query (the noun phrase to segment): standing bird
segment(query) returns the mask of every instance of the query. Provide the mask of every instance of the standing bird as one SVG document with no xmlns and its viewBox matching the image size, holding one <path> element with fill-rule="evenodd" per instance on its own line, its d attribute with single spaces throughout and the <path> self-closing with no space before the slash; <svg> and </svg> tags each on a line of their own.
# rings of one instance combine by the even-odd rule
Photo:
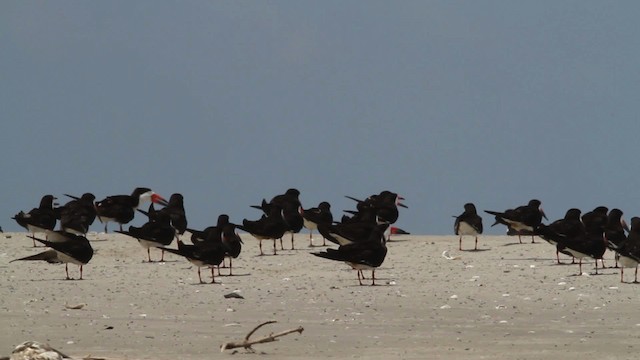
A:
<svg viewBox="0 0 640 360">
<path fill-rule="evenodd" d="M 90 227 L 95 220 L 96 216 L 96 210 L 94 205 L 95 197 L 92 193 L 85 193 L 80 197 L 66 194 L 64 195 L 72 199 L 64 205 L 55 209 L 57 217 L 60 221 L 60 225 L 61 229 L 79 235 L 86 235 Z"/>
<path fill-rule="evenodd" d="M 197 267 L 197 271 L 200 284 L 204 283 L 201 277 L 201 267 L 210 267 L 212 278 L 211 284 L 216 283 L 215 281 L 214 268 L 220 265 L 224 258 L 226 253 L 224 245 L 219 241 L 207 241 L 198 245 L 191 245 L 185 244 L 180 240 L 178 240 L 178 249 L 160 247 L 165 251 L 184 257 Z"/>
<path fill-rule="evenodd" d="M 171 244 L 175 236 L 175 231 L 170 222 L 169 214 L 154 210 L 153 205 L 151 203 L 148 214 L 149 220 L 140 227 L 130 226 L 128 231 L 120 231 L 116 230 L 116 232 L 136 238 L 139 242 L 141 246 L 147 250 L 148 262 L 152 262 L 150 255 L 150 247 L 160 248 L 162 251 L 160 262 L 164 261 L 164 247 Z"/>
<path fill-rule="evenodd" d="M 79 279 L 83 280 L 83 265 L 86 265 L 92 258 L 94 251 L 87 238 L 81 235 L 77 235 L 64 231 L 47 231 L 47 236 L 48 240 L 39 239 L 34 236 L 29 236 L 34 240 L 40 242 L 54 251 L 49 250 L 42 253 L 11 261 L 32 260 L 42 260 L 51 263 L 65 263 L 66 279 L 71 281 L 68 271 L 68 263 L 79 265 L 80 271 L 80 275 Z"/>
<path fill-rule="evenodd" d="M 566 251 L 579 260 L 579 271 L 578 275 L 582 275 L 581 263 L 582 265 L 582 259 L 586 257 L 593 258 L 595 261 L 595 273 L 598 274 L 598 267 L 597 260 L 602 258 L 606 250 L 606 246 L 602 234 L 597 234 L 586 232 L 570 237 L 565 236 L 551 230 L 549 226 L 540 225 L 535 232 L 548 241 L 557 243 L 558 250 L 562 252 Z"/>
<path fill-rule="evenodd" d="M 275 196 L 268 202 L 263 198 L 261 205 L 252 205 L 251 207 L 262 210 L 264 214 L 268 216 L 276 210 L 279 211 L 285 223 L 286 227 L 285 233 L 291 233 L 291 249 L 294 250 L 294 234 L 299 232 L 302 228 L 304 223 L 299 209 L 302 207 L 299 199 L 300 191 L 295 188 L 290 188 L 283 194 Z M 280 237 L 280 241 L 281 249 L 284 250 L 282 241 L 282 237 Z"/>
<path fill-rule="evenodd" d="M 387 222 L 376 226 L 368 235 L 366 239 L 362 239 L 348 244 L 342 245 L 337 249 L 328 248 L 323 252 L 317 252 L 312 254 L 319 257 L 331 260 L 345 262 L 357 271 L 358 281 L 362 286 L 363 270 L 372 270 L 372 285 L 375 285 L 375 270 L 383 263 L 387 253 L 386 240 L 384 233 L 389 225 Z"/>
<path fill-rule="evenodd" d="M 239 235 L 235 232 L 236 224 L 228 223 L 222 227 L 222 231 L 221 240 L 225 248 L 225 258 L 229 258 L 229 276 L 232 276 L 232 259 L 237 258 L 241 251 L 243 242 Z"/>
<path fill-rule="evenodd" d="M 277 239 L 281 239 L 287 230 L 287 225 L 282 217 L 282 211 L 277 207 L 272 207 L 268 216 L 263 215 L 260 219 L 253 221 L 244 218 L 242 225 L 238 225 L 238 229 L 249 233 L 257 239 L 259 240 L 260 256 L 264 255 L 262 248 L 262 240 L 273 240 L 273 251 L 274 255 L 277 255 L 276 244 Z"/>
<path fill-rule="evenodd" d="M 130 222 L 134 218 L 136 209 L 145 202 L 150 201 L 153 203 L 158 203 L 164 206 L 169 205 L 165 199 L 148 188 L 136 188 L 131 195 L 119 195 L 109 196 L 102 200 L 95 203 L 96 210 L 98 219 L 105 224 L 105 232 L 107 232 L 107 226 L 108 222 L 117 222 L 120 226 L 120 231 L 123 230 L 122 225 Z"/>
<path fill-rule="evenodd" d="M 41 199 L 39 206 L 40 207 L 34 208 L 27 213 L 21 211 L 13 217 L 12 217 L 18 224 L 26 229 L 34 235 L 37 233 L 46 233 L 47 230 L 52 230 L 55 228 L 57 220 L 55 211 L 53 207 L 55 198 L 53 195 L 44 195 Z M 36 247 L 36 240 L 33 240 L 33 246 Z"/>
<path fill-rule="evenodd" d="M 316 207 L 308 209 L 300 209 L 303 219 L 304 227 L 310 230 L 309 235 L 309 247 L 313 247 L 313 240 L 312 236 L 313 230 L 317 230 L 319 224 L 331 224 L 333 221 L 333 216 L 331 212 L 331 207 L 329 203 L 325 201 L 323 201 Z M 323 236 L 323 246 L 326 246 L 326 240 Z"/>
<path fill-rule="evenodd" d="M 561 264 L 559 257 L 559 252 L 574 257 L 571 253 L 565 250 L 563 245 L 561 245 L 554 239 L 558 236 L 566 238 L 574 238 L 578 236 L 583 235 L 586 233 L 584 225 L 581 220 L 581 210 L 576 208 L 570 208 L 565 214 L 564 218 L 555 221 L 547 226 L 542 224 L 537 227 L 534 233 L 556 247 L 557 264 Z M 550 236 L 546 236 L 543 234 L 550 234 L 554 234 Z"/>
<path fill-rule="evenodd" d="M 635 268 L 634 283 L 638 283 L 638 265 L 640 262 L 640 217 L 633 217 L 631 220 L 631 227 L 628 236 L 616 250 L 616 257 L 620 264 L 621 282 L 624 282 L 624 268 Z"/>
<path fill-rule="evenodd" d="M 176 231 L 176 239 L 186 231 L 188 222 L 187 223 L 186 213 L 184 207 L 184 199 L 182 194 L 178 193 L 175 193 L 171 195 L 167 206 L 159 210 L 161 212 L 167 213 L 170 218 L 171 224 Z"/>
<path fill-rule="evenodd" d="M 456 217 L 454 228 L 455 234 L 459 236 L 459 250 L 462 250 L 462 237 L 465 235 L 475 236 L 475 245 L 474 250 L 477 250 L 478 238 L 478 234 L 482 234 L 483 230 L 482 218 L 477 213 L 476 206 L 472 203 L 468 203 L 464 205 L 464 212 L 460 215 Z"/>
<path fill-rule="evenodd" d="M 548 219 L 541 206 L 541 202 L 536 199 L 531 199 L 527 205 L 520 206 L 514 209 L 510 209 L 503 212 L 485 210 L 485 212 L 495 216 L 497 221 L 494 225 L 498 223 L 504 224 L 518 233 L 520 243 L 522 243 L 520 232 L 524 231 L 531 234 L 532 238 L 532 243 L 535 243 L 534 236 L 534 229 L 538 227 L 541 223 L 543 218 Z"/>
<path fill-rule="evenodd" d="M 607 223 L 604 228 L 604 235 L 607 245 L 608 249 L 615 251 L 624 243 L 627 237 L 624 231 L 629 231 L 629 227 L 623 218 L 623 212 L 619 209 L 615 208 L 610 210 L 607 218 Z M 616 256 L 615 264 L 615 268 L 619 267 L 618 266 L 618 261 Z"/>
</svg>

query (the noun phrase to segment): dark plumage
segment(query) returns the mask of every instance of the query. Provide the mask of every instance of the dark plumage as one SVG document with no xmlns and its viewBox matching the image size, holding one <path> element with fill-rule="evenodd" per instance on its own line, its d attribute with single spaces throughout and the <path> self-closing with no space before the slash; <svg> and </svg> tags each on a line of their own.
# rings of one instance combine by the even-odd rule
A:
<svg viewBox="0 0 640 360">
<path fill-rule="evenodd" d="M 169 205 L 165 199 L 148 188 L 136 188 L 131 195 L 119 195 L 109 196 L 102 200 L 95 203 L 96 210 L 98 219 L 105 224 L 105 232 L 107 232 L 107 224 L 112 221 L 119 223 L 121 232 L 123 230 L 122 225 L 128 223 L 134 219 L 136 209 L 145 202 L 150 201 L 153 203 L 158 203 L 164 206 Z"/>
<path fill-rule="evenodd" d="M 162 252 L 160 261 L 164 261 L 164 251 L 163 247 L 171 244 L 175 235 L 175 231 L 170 222 L 170 218 L 168 214 L 157 211 L 154 210 L 153 205 L 151 205 L 148 214 L 150 220 L 140 227 L 130 226 L 128 231 L 116 231 L 116 232 L 136 238 L 139 242 L 141 246 L 147 250 L 148 257 L 148 261 L 152 262 L 150 255 L 150 248 L 153 247 L 160 248 Z"/>
<path fill-rule="evenodd" d="M 215 283 L 214 267 L 219 266 L 226 254 L 226 249 L 222 243 L 223 242 L 215 242 L 211 241 L 200 245 L 191 245 L 185 244 L 180 240 L 178 240 L 178 249 L 176 249 L 161 247 L 162 250 L 184 257 L 197 267 L 198 274 L 200 283 L 204 283 L 201 278 L 201 267 L 210 267 L 211 271 L 212 279 L 211 283 Z"/>
<path fill-rule="evenodd" d="M 627 237 L 616 249 L 616 258 L 620 264 L 620 268 L 621 282 L 624 282 L 624 268 L 635 268 L 634 283 L 638 283 L 638 265 L 640 262 L 640 217 L 633 217 L 631 220 L 631 227 Z"/>
<path fill-rule="evenodd" d="M 457 216 L 454 225 L 454 230 L 456 235 L 459 235 L 459 250 L 462 250 L 462 237 L 465 235 L 475 236 L 475 245 L 474 250 L 477 250 L 478 238 L 478 234 L 482 234 L 483 230 L 482 218 L 477 213 L 476 206 L 472 203 L 468 203 L 464 205 L 464 211 L 461 215 Z"/>
<path fill-rule="evenodd" d="M 38 233 L 36 232 L 44 233 L 48 230 L 52 230 L 55 228 L 57 221 L 56 213 L 53 207 L 53 203 L 56 198 L 52 195 L 44 195 L 41 199 L 39 207 L 33 209 L 26 213 L 22 211 L 12 217 L 18 224 L 26 229 L 33 234 Z M 34 239 L 33 244 L 35 248 L 36 244 Z"/>
<path fill-rule="evenodd" d="M 33 236 L 29 236 L 34 240 L 40 242 L 55 251 L 55 256 L 49 251 L 24 258 L 14 260 L 14 261 L 25 260 L 42 260 L 50 263 L 61 262 L 65 263 L 66 279 L 72 279 L 68 273 L 68 263 L 79 265 L 80 269 L 80 281 L 83 277 L 83 265 L 86 265 L 93 257 L 94 251 L 87 238 L 81 235 L 77 235 L 63 231 L 48 231 L 47 236 L 49 240 L 40 239 Z"/>
<path fill-rule="evenodd" d="M 325 201 L 320 203 L 317 207 L 306 209 L 301 209 L 301 214 L 303 218 L 304 227 L 310 230 L 309 235 L 309 246 L 312 247 L 313 245 L 313 240 L 312 238 L 313 230 L 317 230 L 319 224 L 331 224 L 333 221 L 333 216 L 331 212 L 331 205 Z M 326 246 L 326 240 L 323 236 L 323 246 Z"/>
<path fill-rule="evenodd" d="M 498 223 L 506 225 L 511 229 L 515 230 L 519 237 L 520 244 L 521 242 L 521 232 L 525 231 L 532 234 L 536 227 L 541 224 L 543 218 L 547 218 L 541 206 L 541 202 L 536 199 L 531 199 L 528 204 L 512 209 L 507 210 L 504 212 L 485 210 L 485 212 L 495 216 L 497 221 L 492 226 Z M 531 243 L 535 242 L 533 234 Z"/>
<path fill-rule="evenodd" d="M 63 230 L 80 235 L 84 235 L 88 232 L 90 227 L 94 222 L 97 215 L 94 203 L 96 197 L 91 193 L 85 193 L 80 197 L 64 194 L 72 199 L 64 205 L 55 209 L 57 217 L 60 221 L 60 226 Z"/>
<path fill-rule="evenodd" d="M 319 257 L 331 260 L 347 262 L 357 273 L 359 284 L 362 285 L 362 270 L 372 270 L 372 285 L 375 285 L 375 269 L 383 263 L 387 253 L 386 240 L 384 233 L 389 224 L 387 223 L 376 225 L 366 239 L 361 239 L 348 244 L 342 245 L 337 249 L 328 248 L 323 252 L 316 252 L 311 254 Z"/>
</svg>

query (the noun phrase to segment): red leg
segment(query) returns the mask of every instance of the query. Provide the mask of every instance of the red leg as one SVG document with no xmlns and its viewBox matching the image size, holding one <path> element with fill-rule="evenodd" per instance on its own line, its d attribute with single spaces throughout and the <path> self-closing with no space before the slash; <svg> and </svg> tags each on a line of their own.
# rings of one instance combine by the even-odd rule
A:
<svg viewBox="0 0 640 360">
<path fill-rule="evenodd" d="M 474 250 L 477 250 L 478 241 L 478 237 L 476 235 L 475 240 L 475 245 Z"/>
<path fill-rule="evenodd" d="M 199 278 L 199 281 L 201 284 L 204 283 L 201 278 L 201 269 L 198 265 L 197 269 Z"/>
<path fill-rule="evenodd" d="M 65 263 L 66 279 L 69 280 L 71 279 L 68 273 L 68 263 Z"/>
<path fill-rule="evenodd" d="M 80 278 L 78 279 L 82 280 L 83 278 L 83 265 L 80 265 Z"/>
<path fill-rule="evenodd" d="M 370 285 L 374 286 L 375 284 L 375 269 L 372 269 L 372 284 Z"/>
</svg>

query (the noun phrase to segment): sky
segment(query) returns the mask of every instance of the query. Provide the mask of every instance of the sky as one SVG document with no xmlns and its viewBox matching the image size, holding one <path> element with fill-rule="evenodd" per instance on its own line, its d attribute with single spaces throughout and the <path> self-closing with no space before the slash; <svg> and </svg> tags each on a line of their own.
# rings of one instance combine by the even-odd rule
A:
<svg viewBox="0 0 640 360">
<path fill-rule="evenodd" d="M 37 206 L 42 195 L 54 194 L 62 204 L 68 200 L 63 194 L 94 193 L 98 199 L 117 194 L 130 194 L 135 187 L 146 186 L 167 198 L 173 193 L 183 193 L 190 228 L 213 226 L 219 213 L 229 214 L 232 222 L 259 218 L 260 212 L 250 207 L 294 187 L 300 190 L 302 205 L 307 208 L 328 200 L 335 218 L 356 205 L 344 195 L 362 198 L 389 189 L 407 198 L 396 226 L 415 234 L 453 234 L 453 215 L 461 214 L 465 203 L 474 202 L 479 210 L 504 210 L 525 204 L 538 197 L 550 220 L 560 219 L 568 208 L 577 207 L 585 212 L 599 205 L 623 209 L 625 219 L 640 215 L 639 167 L 640 101 L 640 1 L 196 1 L 54 1 L 8 0 L 0 2 L 0 140 L 2 183 L 0 190 L 0 225 L 6 231 L 23 231 L 10 217 Z M 485 234 L 504 234 L 504 226 L 490 227 L 493 219 L 484 213 Z M 91 230 L 103 229 L 96 220 Z M 131 224 L 144 222 L 141 214 Z"/>
</svg>

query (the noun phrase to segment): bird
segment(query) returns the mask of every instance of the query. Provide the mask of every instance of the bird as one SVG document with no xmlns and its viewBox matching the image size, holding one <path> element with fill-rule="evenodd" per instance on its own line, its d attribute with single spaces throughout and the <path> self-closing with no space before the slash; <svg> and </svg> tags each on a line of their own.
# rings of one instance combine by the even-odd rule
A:
<svg viewBox="0 0 640 360">
<path fill-rule="evenodd" d="M 182 194 L 178 193 L 173 193 L 170 197 L 167 206 L 157 211 L 166 213 L 169 215 L 172 225 L 176 231 L 176 239 L 180 235 L 184 234 L 187 228 L 188 223 L 184 206 L 184 198 Z"/>
<path fill-rule="evenodd" d="M 229 276 L 232 276 L 232 259 L 236 258 L 240 255 L 242 247 L 243 242 L 239 235 L 235 231 L 236 225 L 232 223 L 226 223 L 222 228 L 222 232 L 221 241 L 224 246 L 225 250 L 225 258 L 229 258 Z"/>
<path fill-rule="evenodd" d="M 621 282 L 624 282 L 624 268 L 635 268 L 635 274 L 633 283 L 638 283 L 638 265 L 640 262 L 640 217 L 634 217 L 630 219 L 631 225 L 627 238 L 616 248 L 616 257 L 620 265 Z"/>
<path fill-rule="evenodd" d="M 409 208 L 401 202 L 405 198 L 395 193 L 387 190 L 383 190 L 378 194 L 371 195 L 366 200 L 360 200 L 354 197 L 348 196 L 344 196 L 357 202 L 359 206 L 358 211 L 360 212 L 368 208 L 378 217 L 383 221 L 393 225 L 396 222 L 399 216 L 399 212 L 398 207 Z"/>
<path fill-rule="evenodd" d="M 284 194 L 276 195 L 268 202 L 263 198 L 261 205 L 252 205 L 251 207 L 262 210 L 265 215 L 269 216 L 269 214 L 274 213 L 278 210 L 282 217 L 286 226 L 285 234 L 290 232 L 291 236 L 291 249 L 294 250 L 294 234 L 299 232 L 302 228 L 304 224 L 302 217 L 299 210 L 302 206 L 299 199 L 300 191 L 295 188 L 289 188 Z M 280 246 L 283 251 L 284 249 L 282 239 L 280 236 Z"/>
<path fill-rule="evenodd" d="M 394 226 L 390 226 L 389 228 L 389 232 L 387 238 L 387 242 L 388 242 L 392 241 L 391 236 L 394 235 L 410 235 L 411 233 L 400 228 Z"/>
<path fill-rule="evenodd" d="M 605 206 L 598 206 L 593 210 L 582 215 L 581 219 L 585 227 L 585 231 L 589 234 L 596 236 L 604 237 L 604 233 L 608 220 L 608 208 Z M 600 257 L 603 269 L 605 267 L 603 258 Z"/>
<path fill-rule="evenodd" d="M 454 225 L 454 231 L 456 235 L 459 235 L 459 250 L 462 250 L 462 239 L 464 235 L 475 236 L 475 245 L 474 250 L 477 250 L 478 238 L 478 234 L 482 234 L 483 228 L 482 218 L 477 213 L 476 206 L 472 203 L 466 203 L 464 206 L 464 211 L 461 215 L 457 216 Z"/>
<path fill-rule="evenodd" d="M 362 285 L 362 270 L 372 270 L 372 281 L 371 285 L 375 285 L 375 269 L 379 267 L 384 261 L 387 254 L 386 239 L 384 233 L 389 225 L 388 223 L 383 223 L 378 225 L 368 234 L 366 239 L 339 246 L 338 249 L 329 248 L 322 252 L 313 252 L 312 254 L 319 257 L 331 260 L 345 262 L 357 271 L 358 280 L 360 285 Z"/>
<path fill-rule="evenodd" d="M 96 202 L 95 205 L 98 219 L 105 224 L 105 233 L 107 229 L 108 222 L 117 222 L 120 226 L 120 231 L 123 230 L 122 225 L 130 222 L 135 217 L 135 211 L 139 206 L 148 201 L 162 205 L 167 207 L 168 203 L 162 196 L 157 194 L 148 188 L 140 187 L 133 190 L 132 195 L 117 195 L 109 196 L 102 200 Z"/>
<path fill-rule="evenodd" d="M 310 230 L 309 235 L 309 247 L 313 247 L 313 237 L 312 239 L 313 230 L 317 230 L 319 224 L 331 224 L 333 221 L 333 216 L 331 212 L 331 206 L 329 202 L 324 201 L 319 203 L 317 207 L 306 209 L 300 208 L 300 210 L 303 220 L 304 227 Z M 326 240 L 323 236 L 323 246 L 326 246 Z"/>
<path fill-rule="evenodd" d="M 30 260 L 43 260 L 52 263 L 65 263 L 66 280 L 71 280 L 68 270 L 68 263 L 72 263 L 78 265 L 80 270 L 80 275 L 79 280 L 83 280 L 83 265 L 86 265 L 93 257 L 94 251 L 88 239 L 82 235 L 78 235 L 61 230 L 55 231 L 48 230 L 47 233 L 48 240 L 41 239 L 34 236 L 28 236 L 32 239 L 41 243 L 55 251 L 55 254 L 48 250 L 42 253 L 11 261 Z"/>
<path fill-rule="evenodd" d="M 271 207 L 269 215 L 264 215 L 259 219 L 254 221 L 246 219 L 244 219 L 242 225 L 238 225 L 238 229 L 249 233 L 259 241 L 260 255 L 264 255 L 262 248 L 262 240 L 273 240 L 273 254 L 277 255 L 276 240 L 281 238 L 287 230 L 287 225 L 282 217 L 281 210 L 277 207 Z"/>
<path fill-rule="evenodd" d="M 57 221 L 56 215 L 54 209 L 54 200 L 57 200 L 53 195 L 47 194 L 42 197 L 40 202 L 39 207 L 33 209 L 26 213 L 22 211 L 12 217 L 19 225 L 23 227 L 33 235 L 36 233 L 46 233 L 46 230 L 52 230 L 55 228 Z M 33 246 L 36 247 L 36 240 L 33 241 Z"/>
<path fill-rule="evenodd" d="M 607 245 L 608 249 L 614 251 L 622 245 L 627 237 L 624 231 L 629 231 L 629 227 L 623 217 L 623 212 L 619 209 L 615 208 L 610 210 L 607 218 L 607 222 L 604 228 L 604 235 Z M 617 258 L 616 258 L 614 267 L 617 268 L 618 264 Z"/>
<path fill-rule="evenodd" d="M 165 247 L 161 247 L 162 250 L 184 257 L 190 262 L 196 266 L 200 284 L 204 283 L 201 277 L 201 267 L 210 267 L 212 278 L 211 284 L 216 283 L 215 281 L 214 268 L 220 265 L 224 258 L 226 253 L 226 249 L 221 241 L 210 241 L 197 245 L 184 244 L 179 238 L 178 241 L 178 249 L 169 248 Z"/>
<path fill-rule="evenodd" d="M 547 219 L 546 215 L 541 206 L 541 202 L 536 199 L 531 199 L 527 205 L 520 206 L 514 209 L 510 209 L 502 212 L 487 210 L 484 211 L 496 217 L 496 222 L 492 226 L 500 223 L 506 225 L 514 230 L 518 232 L 525 231 L 532 235 L 532 243 L 535 243 L 533 232 L 536 227 L 541 224 L 543 218 Z M 520 243 L 522 243 L 520 232 L 518 233 Z"/>
<path fill-rule="evenodd" d="M 96 210 L 94 205 L 95 195 L 88 192 L 79 197 L 67 194 L 64 195 L 72 199 L 62 206 L 55 208 L 55 210 L 57 217 L 60 221 L 60 229 L 80 235 L 85 235 L 95 220 L 96 216 Z"/>
<path fill-rule="evenodd" d="M 564 218 L 556 220 L 547 226 L 542 224 L 535 230 L 536 235 L 540 236 L 540 237 L 556 247 L 556 253 L 557 263 L 561 264 L 559 257 L 560 252 L 573 257 L 573 255 L 569 252 L 553 238 L 560 236 L 567 238 L 573 238 L 585 234 L 586 232 L 584 225 L 581 220 L 581 210 L 577 208 L 570 208 L 565 214 Z M 555 235 L 552 236 L 545 236 L 543 235 L 549 232 Z M 539 230 L 546 228 L 545 227 L 549 229 Z"/>
<path fill-rule="evenodd" d="M 164 261 L 164 247 L 170 245 L 173 241 L 175 235 L 175 231 L 170 222 L 170 218 L 169 214 L 154 210 L 153 204 L 151 204 L 148 213 L 149 220 L 140 227 L 130 226 L 127 231 L 120 231 L 116 230 L 116 232 L 135 238 L 139 241 L 140 245 L 147 250 L 148 262 L 152 262 L 150 255 L 150 248 L 153 247 L 160 248 L 162 251 L 160 262 Z"/>
<path fill-rule="evenodd" d="M 558 250 L 562 251 L 565 250 L 575 257 L 579 259 L 579 275 L 581 275 L 582 271 L 581 267 L 583 258 L 588 257 L 595 259 L 595 273 L 598 274 L 598 269 L 597 260 L 602 258 L 606 250 L 606 244 L 602 234 L 597 234 L 586 232 L 573 236 L 569 237 L 562 235 L 550 230 L 548 226 L 541 225 L 537 227 L 535 232 L 543 238 L 557 242 Z"/>
</svg>

